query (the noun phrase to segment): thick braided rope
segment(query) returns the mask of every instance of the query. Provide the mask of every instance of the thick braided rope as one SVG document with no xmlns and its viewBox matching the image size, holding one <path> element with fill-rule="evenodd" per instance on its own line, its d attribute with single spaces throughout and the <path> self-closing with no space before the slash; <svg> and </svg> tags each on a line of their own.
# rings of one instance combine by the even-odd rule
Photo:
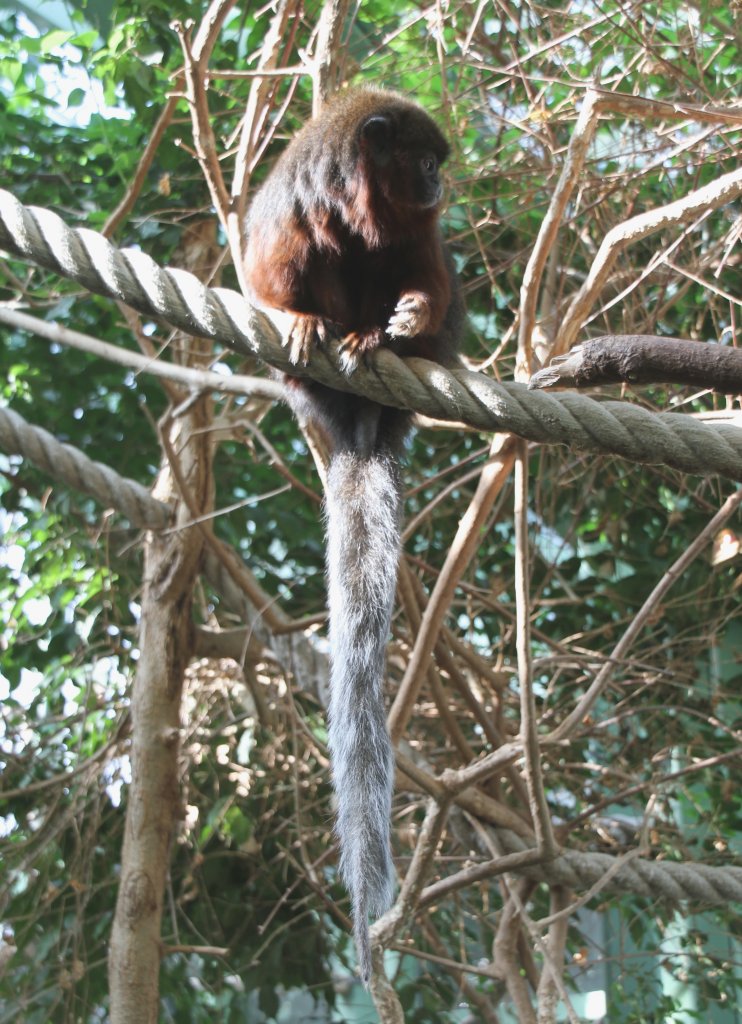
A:
<svg viewBox="0 0 742 1024">
<path fill-rule="evenodd" d="M 72 488 L 91 495 L 103 506 L 115 508 L 133 524 L 158 529 L 166 526 L 170 515 L 170 508 L 154 499 L 148 490 L 136 481 L 121 476 L 107 466 L 93 460 L 72 446 L 61 442 L 43 428 L 31 425 L 21 416 L 9 408 L 0 408 L 0 449 L 10 455 L 17 454 Z"/>
<path fill-rule="evenodd" d="M 423 360 L 401 360 L 386 348 L 378 351 L 349 377 L 339 368 L 335 345 L 316 350 L 308 367 L 293 367 L 281 345 L 281 335 L 267 315 L 250 306 L 240 294 L 226 289 L 208 289 L 187 271 L 162 269 L 147 255 L 135 249 L 119 250 L 100 234 L 86 229 L 71 229 L 53 212 L 21 205 L 10 193 L 0 189 L 0 245 L 8 251 L 80 283 L 90 291 L 122 300 L 142 313 L 158 316 L 188 333 L 211 338 L 237 350 L 255 355 L 281 370 L 308 376 L 337 389 L 362 394 L 384 404 L 412 409 L 435 418 L 460 421 L 485 430 L 506 430 L 540 443 L 562 443 L 588 451 L 618 454 L 638 463 L 662 463 L 705 476 L 714 473 L 742 481 L 742 430 L 727 424 L 710 426 L 679 413 L 651 413 L 627 403 L 599 402 L 579 394 L 554 395 L 527 390 L 524 384 L 497 383 L 484 376 L 461 369 L 451 371 Z"/>
<path fill-rule="evenodd" d="M 691 901 L 707 905 L 724 905 L 731 902 L 742 903 L 742 867 L 724 866 L 715 867 L 695 862 L 679 862 L 651 860 L 639 857 L 626 858 L 620 866 L 615 856 L 601 853 L 566 850 L 553 861 L 525 867 L 518 872 L 538 880 L 565 886 L 579 893 L 605 882 L 605 890 L 627 892 L 653 899 L 661 898 L 674 902 Z M 506 852 L 518 852 L 526 848 L 522 839 L 509 830 L 498 829 L 497 834 Z"/>
</svg>

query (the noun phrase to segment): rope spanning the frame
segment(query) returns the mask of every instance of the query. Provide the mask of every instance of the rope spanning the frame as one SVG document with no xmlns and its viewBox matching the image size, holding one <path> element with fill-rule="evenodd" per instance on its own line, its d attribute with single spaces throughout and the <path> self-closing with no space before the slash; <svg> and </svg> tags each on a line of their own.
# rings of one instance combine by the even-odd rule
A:
<svg viewBox="0 0 742 1024">
<path fill-rule="evenodd" d="M 211 338 L 235 350 L 256 356 L 277 368 L 301 376 L 306 375 L 336 389 L 364 395 L 384 404 L 411 409 L 435 418 L 466 423 L 479 429 L 509 431 L 532 441 L 549 444 L 561 443 L 591 452 L 617 454 L 635 462 L 665 464 L 693 473 L 742 480 L 742 429 L 725 424 L 711 426 L 680 413 L 652 413 L 629 403 L 598 401 L 579 394 L 554 395 L 528 390 L 524 384 L 498 382 L 464 369 L 448 370 L 423 360 L 399 358 L 382 347 L 349 377 L 339 367 L 334 344 L 317 348 L 308 367 L 292 366 L 281 343 L 281 334 L 269 316 L 249 305 L 239 293 L 223 288 L 209 289 L 187 271 L 160 268 L 148 255 L 133 249 L 119 250 L 100 234 L 86 229 L 71 229 L 53 212 L 23 205 L 8 192 L 0 189 L 0 245 L 9 252 L 75 281 L 95 293 L 121 300 L 145 315 L 160 317 L 187 333 Z"/>
</svg>

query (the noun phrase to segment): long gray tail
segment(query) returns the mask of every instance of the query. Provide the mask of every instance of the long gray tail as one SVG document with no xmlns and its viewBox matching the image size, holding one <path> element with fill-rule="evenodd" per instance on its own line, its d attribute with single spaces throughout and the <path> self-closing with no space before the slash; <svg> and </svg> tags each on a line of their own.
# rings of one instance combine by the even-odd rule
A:
<svg viewBox="0 0 742 1024">
<path fill-rule="evenodd" d="M 326 492 L 328 531 L 327 559 L 330 620 L 331 669 L 329 739 L 338 809 L 336 826 L 340 844 L 340 870 L 352 900 L 353 923 L 362 980 L 367 986 L 371 973 L 368 914 L 381 915 L 392 903 L 394 879 L 390 842 L 390 819 L 395 760 L 386 726 L 383 696 L 385 652 L 393 608 L 400 543 L 400 487 L 397 460 L 389 450 L 360 453 L 341 449 L 331 457 Z"/>
</svg>

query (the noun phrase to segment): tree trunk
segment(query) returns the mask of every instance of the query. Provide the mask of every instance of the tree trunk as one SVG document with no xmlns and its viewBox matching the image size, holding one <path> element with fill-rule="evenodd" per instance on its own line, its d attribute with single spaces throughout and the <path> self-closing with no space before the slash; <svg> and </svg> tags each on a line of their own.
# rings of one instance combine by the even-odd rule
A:
<svg viewBox="0 0 742 1024">
<path fill-rule="evenodd" d="M 109 950 L 110 1024 L 155 1024 L 158 1018 L 162 910 L 170 847 L 181 809 L 178 763 L 180 745 L 181 703 L 184 677 L 193 649 L 192 597 L 204 546 L 204 528 L 187 524 L 210 509 L 213 501 L 210 433 L 211 401 L 206 396 L 192 403 L 185 414 L 173 420 L 168 413 L 160 428 L 166 451 L 154 496 L 174 503 L 174 531 L 147 535 L 145 550 L 138 666 L 131 699 L 132 733 L 131 758 L 132 778 L 128 796 L 120 882 Z M 188 351 L 202 351 L 206 347 L 202 341 L 186 339 L 183 354 L 188 363 Z M 204 258 L 204 246 L 195 243 L 188 254 Z"/>
</svg>

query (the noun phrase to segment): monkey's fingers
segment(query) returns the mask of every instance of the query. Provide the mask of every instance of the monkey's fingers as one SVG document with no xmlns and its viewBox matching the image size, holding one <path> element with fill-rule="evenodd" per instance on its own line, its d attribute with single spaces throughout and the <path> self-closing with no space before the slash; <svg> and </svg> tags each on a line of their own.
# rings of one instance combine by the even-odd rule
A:
<svg viewBox="0 0 742 1024">
<path fill-rule="evenodd" d="M 413 337 L 426 332 L 430 324 L 430 315 L 429 300 L 417 293 L 409 293 L 402 296 L 398 302 L 388 324 L 387 333 L 393 337 Z"/>
<path fill-rule="evenodd" d="M 316 324 L 317 341 L 321 344 L 325 344 L 333 340 L 338 340 L 341 336 L 341 331 L 338 325 L 331 321 L 317 317 Z"/>
<path fill-rule="evenodd" d="M 396 311 L 411 310 L 417 310 L 426 305 L 426 301 L 420 293 L 413 292 L 409 292 L 403 294 L 398 301 L 396 307 Z"/>
</svg>

